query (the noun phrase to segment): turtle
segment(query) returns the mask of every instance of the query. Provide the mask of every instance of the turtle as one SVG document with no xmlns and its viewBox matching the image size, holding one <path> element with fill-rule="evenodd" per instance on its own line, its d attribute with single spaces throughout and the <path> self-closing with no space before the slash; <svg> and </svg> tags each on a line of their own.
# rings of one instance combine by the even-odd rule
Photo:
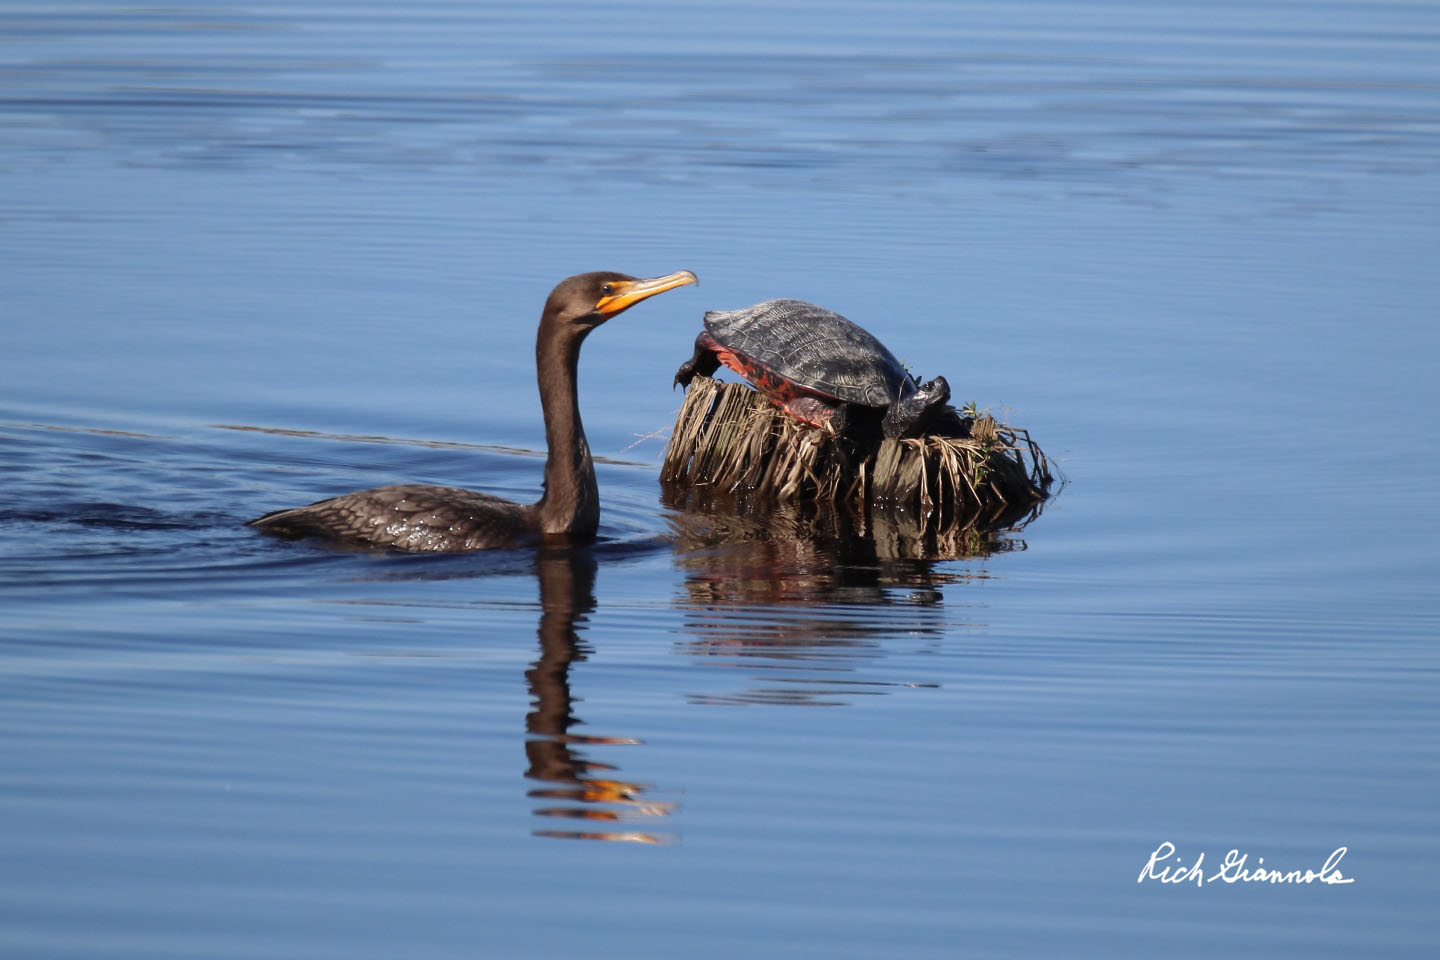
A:
<svg viewBox="0 0 1440 960">
<path fill-rule="evenodd" d="M 687 387 L 696 375 L 712 375 L 722 363 L 745 378 L 755 388 L 799 421 L 841 435 L 855 422 L 856 407 L 883 411 L 880 428 L 887 439 L 916 434 L 932 410 L 944 409 L 951 392 L 943 375 L 919 384 L 896 358 L 875 336 L 840 314 L 803 300 L 773 299 L 734 311 L 708 311 L 703 316 L 704 330 L 696 337 L 693 357 L 679 367 L 673 383 Z"/>
</svg>

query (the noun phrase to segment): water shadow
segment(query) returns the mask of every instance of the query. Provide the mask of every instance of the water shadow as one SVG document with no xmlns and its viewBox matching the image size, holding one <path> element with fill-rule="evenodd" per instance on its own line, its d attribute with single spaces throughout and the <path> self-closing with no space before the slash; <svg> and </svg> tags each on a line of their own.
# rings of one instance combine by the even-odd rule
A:
<svg viewBox="0 0 1440 960">
<path fill-rule="evenodd" d="M 961 615 L 954 604 L 947 611 L 945 591 L 990 576 L 982 565 L 941 563 L 1025 549 L 1017 533 L 1040 513 L 1040 506 L 961 518 L 940 527 L 931 518 L 872 506 L 862 513 L 826 503 L 771 505 L 691 490 L 666 490 L 676 564 L 684 573 L 684 592 L 675 602 L 685 613 L 686 638 L 677 649 L 710 665 L 735 667 L 750 674 L 750 685 L 739 691 L 691 694 L 692 703 L 845 706 L 861 696 L 936 686 L 924 676 L 908 676 L 883 663 L 897 650 L 938 647 Z"/>
</svg>

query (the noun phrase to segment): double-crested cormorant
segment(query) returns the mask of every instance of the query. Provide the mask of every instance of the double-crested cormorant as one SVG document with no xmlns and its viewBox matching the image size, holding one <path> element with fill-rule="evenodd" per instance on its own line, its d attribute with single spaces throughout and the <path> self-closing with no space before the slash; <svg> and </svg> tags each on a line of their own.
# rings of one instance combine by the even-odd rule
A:
<svg viewBox="0 0 1440 960">
<path fill-rule="evenodd" d="M 592 459 L 580 419 L 576 386 L 578 357 L 582 342 L 593 329 L 638 302 L 659 293 L 698 281 L 692 272 L 683 271 L 645 281 L 617 272 L 586 273 L 568 278 L 551 291 L 541 317 L 536 342 L 536 367 L 548 449 L 542 498 L 529 506 L 461 488 L 407 484 L 354 492 L 301 507 L 268 513 L 248 523 L 276 534 L 293 537 L 318 536 L 362 546 L 380 546 L 419 552 L 457 552 L 517 546 L 540 539 L 593 540 L 599 524 L 598 490 Z"/>
</svg>

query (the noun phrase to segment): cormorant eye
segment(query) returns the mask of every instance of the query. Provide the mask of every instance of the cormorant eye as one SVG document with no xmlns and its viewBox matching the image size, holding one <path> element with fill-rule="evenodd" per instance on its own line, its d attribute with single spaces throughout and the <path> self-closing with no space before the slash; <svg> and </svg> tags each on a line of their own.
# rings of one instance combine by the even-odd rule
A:
<svg viewBox="0 0 1440 960">
<path fill-rule="evenodd" d="M 604 296 L 612 296 L 614 291 L 612 284 L 607 283 L 602 286 L 601 291 Z"/>
</svg>

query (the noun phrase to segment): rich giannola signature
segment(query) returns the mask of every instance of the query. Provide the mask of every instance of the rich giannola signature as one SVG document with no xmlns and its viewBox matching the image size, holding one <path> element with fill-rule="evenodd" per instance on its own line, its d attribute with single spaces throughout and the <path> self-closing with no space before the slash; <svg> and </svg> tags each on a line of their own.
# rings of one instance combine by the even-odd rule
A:
<svg viewBox="0 0 1440 960">
<path fill-rule="evenodd" d="M 1336 848 L 1318 869 L 1308 868 L 1284 869 L 1266 866 L 1264 857 L 1258 857 L 1254 866 L 1247 866 L 1250 854 L 1243 854 L 1237 849 L 1230 849 L 1216 871 L 1206 874 L 1204 867 L 1205 855 L 1202 851 L 1188 867 L 1178 856 L 1173 842 L 1165 841 L 1154 850 L 1137 878 L 1137 883 L 1152 881 L 1169 884 L 1193 883 L 1198 886 L 1219 881 L 1230 884 L 1241 883 L 1298 884 L 1322 883 L 1327 884 L 1351 884 L 1355 878 L 1343 876 L 1338 866 L 1349 848 L 1343 846 Z"/>
</svg>

